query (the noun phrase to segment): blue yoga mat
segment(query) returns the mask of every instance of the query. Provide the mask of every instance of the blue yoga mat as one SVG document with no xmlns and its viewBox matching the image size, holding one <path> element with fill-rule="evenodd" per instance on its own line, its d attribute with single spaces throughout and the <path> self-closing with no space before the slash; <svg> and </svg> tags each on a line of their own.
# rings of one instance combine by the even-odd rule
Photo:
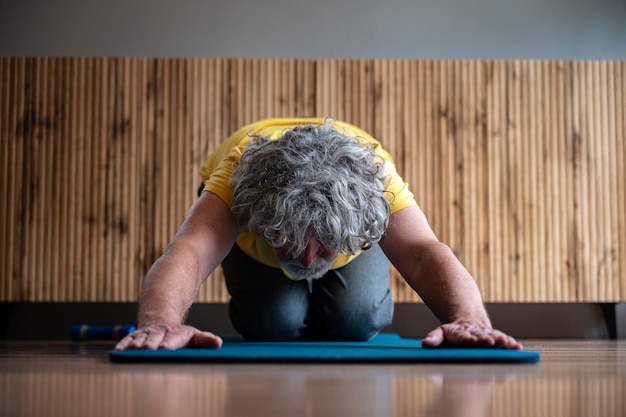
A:
<svg viewBox="0 0 626 417">
<path fill-rule="evenodd" d="M 402 338 L 395 334 L 380 334 L 368 342 L 251 342 L 225 337 L 223 346 L 219 349 L 187 348 L 175 350 L 140 350 L 110 351 L 109 357 L 112 362 L 133 363 L 537 363 L 540 359 L 539 353 L 531 351 L 517 351 L 494 348 L 422 348 L 420 340 Z"/>
</svg>

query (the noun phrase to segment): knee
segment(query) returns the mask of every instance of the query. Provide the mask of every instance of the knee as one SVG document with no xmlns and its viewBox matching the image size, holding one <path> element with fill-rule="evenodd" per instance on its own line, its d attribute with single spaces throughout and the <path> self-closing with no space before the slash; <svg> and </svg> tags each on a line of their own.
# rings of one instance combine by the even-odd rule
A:
<svg viewBox="0 0 626 417">
<path fill-rule="evenodd" d="M 394 306 L 390 291 L 382 301 L 373 302 L 364 302 L 357 306 L 354 305 L 348 306 L 337 305 L 333 312 L 323 318 L 323 326 L 329 337 L 335 340 L 365 341 L 369 340 L 377 334 L 385 327 L 392 323 Z"/>
</svg>

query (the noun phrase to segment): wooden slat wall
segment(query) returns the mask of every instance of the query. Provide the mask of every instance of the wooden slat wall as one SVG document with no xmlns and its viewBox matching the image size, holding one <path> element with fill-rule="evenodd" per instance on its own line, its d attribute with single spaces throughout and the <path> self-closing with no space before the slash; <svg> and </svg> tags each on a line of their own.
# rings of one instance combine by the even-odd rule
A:
<svg viewBox="0 0 626 417">
<path fill-rule="evenodd" d="M 199 185 L 198 169 L 208 153 L 237 127 L 264 117 L 330 116 L 359 125 L 376 136 L 394 155 L 399 171 L 406 177 L 439 237 L 448 243 L 477 279 L 487 302 L 606 302 L 626 300 L 626 62 L 499 61 L 306 60 L 53 58 L 0 58 L 0 255 L 0 301 L 135 301 L 144 274 L 180 225 Z M 228 298 L 218 270 L 201 289 L 199 301 L 224 301 Z M 397 302 L 420 301 L 394 271 L 392 284 Z"/>
</svg>

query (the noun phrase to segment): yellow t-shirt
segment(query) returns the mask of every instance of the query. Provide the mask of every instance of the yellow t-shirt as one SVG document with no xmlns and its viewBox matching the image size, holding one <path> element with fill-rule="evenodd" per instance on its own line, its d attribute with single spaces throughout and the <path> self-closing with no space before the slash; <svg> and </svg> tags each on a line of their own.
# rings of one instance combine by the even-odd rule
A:
<svg viewBox="0 0 626 417">
<path fill-rule="evenodd" d="M 261 136 L 268 139 L 278 139 L 287 131 L 299 125 L 322 125 L 326 119 L 320 118 L 273 118 L 259 121 L 241 128 L 234 133 L 224 142 L 211 153 L 201 169 L 200 174 L 204 183 L 204 191 L 209 191 L 220 197 L 228 206 L 232 207 L 233 190 L 229 183 L 230 176 L 238 164 L 243 152 L 249 144 L 252 136 Z M 365 146 L 372 145 L 374 152 L 385 160 L 385 167 L 390 180 L 387 189 L 392 193 L 385 193 L 391 205 L 391 213 L 410 206 L 417 206 L 414 197 L 407 184 L 397 172 L 391 156 L 371 135 L 356 127 L 344 122 L 336 121 L 331 127 L 346 136 L 358 138 Z M 250 257 L 268 266 L 280 268 L 274 249 L 264 240 L 242 229 L 237 241 L 238 246 Z M 331 267 L 332 269 L 341 268 L 360 254 L 351 255 L 339 254 Z"/>
</svg>

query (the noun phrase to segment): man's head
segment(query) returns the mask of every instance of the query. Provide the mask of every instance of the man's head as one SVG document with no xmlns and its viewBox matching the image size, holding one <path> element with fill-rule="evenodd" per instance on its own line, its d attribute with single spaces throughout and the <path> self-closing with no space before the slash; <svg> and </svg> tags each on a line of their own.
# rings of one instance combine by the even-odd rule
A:
<svg viewBox="0 0 626 417">
<path fill-rule="evenodd" d="M 388 224 L 390 205 L 385 197 L 386 177 L 383 159 L 375 155 L 372 147 L 366 147 L 356 138 L 348 137 L 333 128 L 332 122 L 317 126 L 301 126 L 285 132 L 283 136 L 275 141 L 256 136 L 243 153 L 230 181 L 234 188 L 232 212 L 240 224 L 269 242 L 277 250 L 277 254 L 282 261 L 305 259 L 311 252 L 320 253 L 326 261 L 338 253 L 353 254 L 361 249 L 365 249 L 381 239 Z"/>
</svg>

